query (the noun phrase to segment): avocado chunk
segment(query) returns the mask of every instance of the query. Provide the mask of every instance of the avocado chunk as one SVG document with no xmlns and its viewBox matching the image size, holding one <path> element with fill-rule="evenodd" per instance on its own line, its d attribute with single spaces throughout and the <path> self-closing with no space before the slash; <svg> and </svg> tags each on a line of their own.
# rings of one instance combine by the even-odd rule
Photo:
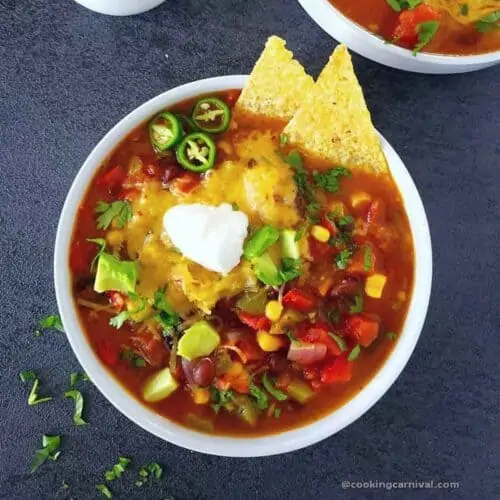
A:
<svg viewBox="0 0 500 500">
<path fill-rule="evenodd" d="M 262 282 L 267 285 L 274 286 L 279 286 L 281 282 L 278 269 L 272 260 L 268 252 L 254 259 L 252 262 L 255 273 L 258 279 Z"/>
<path fill-rule="evenodd" d="M 102 253 L 99 257 L 97 266 L 97 270 L 94 285 L 94 290 L 99 293 L 111 290 L 123 292 L 133 292 L 135 289 L 138 271 L 136 262 L 132 261 L 121 261 L 112 255 L 107 253 Z"/>
<path fill-rule="evenodd" d="M 286 258 L 299 259 L 300 255 L 299 245 L 296 239 L 296 231 L 291 229 L 286 229 L 281 231 L 280 238 L 282 257 Z"/>
<path fill-rule="evenodd" d="M 178 345 L 178 354 L 188 360 L 192 360 L 200 357 L 207 356 L 213 352 L 220 343 L 220 337 L 216 330 L 206 321 L 202 320 L 195 323 L 189 328 L 184 333 L 180 339 Z"/>
<path fill-rule="evenodd" d="M 169 396 L 178 388 L 179 384 L 172 375 L 168 367 L 167 367 L 152 375 L 146 382 L 143 388 L 143 399 L 148 402 L 156 402 L 166 398 Z"/>
</svg>

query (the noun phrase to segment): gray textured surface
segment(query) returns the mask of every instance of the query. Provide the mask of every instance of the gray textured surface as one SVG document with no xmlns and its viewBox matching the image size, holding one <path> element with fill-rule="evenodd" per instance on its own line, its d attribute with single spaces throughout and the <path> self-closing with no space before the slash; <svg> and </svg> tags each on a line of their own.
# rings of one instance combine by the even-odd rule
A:
<svg viewBox="0 0 500 500">
<path fill-rule="evenodd" d="M 0 499 L 95 498 L 94 486 L 120 453 L 131 457 L 139 464 L 155 458 L 166 466 L 166 476 L 160 487 L 145 492 L 133 486 L 134 473 L 126 473 L 114 488 L 118 497 L 159 499 L 171 494 L 177 499 L 288 499 L 368 498 L 383 491 L 341 491 L 341 480 L 396 480 L 427 479 L 462 482 L 456 498 L 492 498 L 500 496 L 499 467 L 500 299 L 498 252 L 499 189 L 500 67 L 473 74 L 440 77 L 401 73 L 355 56 L 355 63 L 377 126 L 403 157 L 422 195 L 430 220 L 435 256 L 435 276 L 428 319 L 414 355 L 394 387 L 367 415 L 339 434 L 309 449 L 279 457 L 247 460 L 225 459 L 197 454 L 169 445 L 141 430 L 116 411 L 90 384 L 86 385 L 88 426 L 75 429 L 71 426 L 72 403 L 59 396 L 52 402 L 34 407 L 27 407 L 27 388 L 18 381 L 19 369 L 37 369 L 44 378 L 43 391 L 57 396 L 65 390 L 69 373 L 80 368 L 63 334 L 51 332 L 39 339 L 32 336 L 37 319 L 56 310 L 52 278 L 52 253 L 58 215 L 70 183 L 92 147 L 117 120 L 144 101 L 175 85 L 207 76 L 248 72 L 268 35 L 275 33 L 285 37 L 309 70 L 317 74 L 335 43 L 308 19 L 293 0 L 188 0 L 167 2 L 149 14 L 128 18 L 110 18 L 91 13 L 69 0 L 0 0 L 0 252 L 2 265 L 0 295 L 0 343 L 2 366 L 0 373 Z M 64 434 L 63 452 L 57 463 L 47 463 L 31 476 L 26 471 L 43 432 Z M 443 497 L 444 491 L 394 491 L 391 496 Z M 69 492 L 57 491 L 64 479 L 72 486 Z"/>
</svg>

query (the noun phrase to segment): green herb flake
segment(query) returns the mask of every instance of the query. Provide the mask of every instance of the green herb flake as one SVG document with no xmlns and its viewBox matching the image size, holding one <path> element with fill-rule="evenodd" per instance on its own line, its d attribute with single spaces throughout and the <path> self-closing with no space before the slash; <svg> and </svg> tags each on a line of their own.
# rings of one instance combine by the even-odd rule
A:
<svg viewBox="0 0 500 500">
<path fill-rule="evenodd" d="M 465 16 L 467 16 L 469 12 L 469 8 L 468 4 L 464 3 L 462 4 L 460 4 L 459 11 L 460 15 Z"/>
<path fill-rule="evenodd" d="M 131 459 L 124 457 L 119 457 L 117 464 L 113 465 L 111 469 L 105 472 L 104 476 L 107 481 L 112 481 L 121 477 L 124 472 L 128 466 L 131 462 Z"/>
<path fill-rule="evenodd" d="M 347 169 L 343 167 L 335 167 L 324 172 L 313 172 L 313 179 L 317 187 L 327 192 L 332 193 L 338 192 L 340 189 L 340 181 L 342 177 L 347 177 L 351 175 L 351 172 Z"/>
<path fill-rule="evenodd" d="M 106 246 L 106 240 L 102 238 L 88 238 L 87 241 L 93 243 L 94 243 L 99 247 L 97 253 L 94 257 L 91 263 L 90 270 L 93 273 L 96 267 L 99 257 L 105 252 Z"/>
<path fill-rule="evenodd" d="M 401 10 L 408 9 L 412 9 L 414 8 L 423 2 L 423 0 L 386 0 L 388 4 L 391 8 L 397 12 L 400 12 Z"/>
<path fill-rule="evenodd" d="M 99 491 L 102 495 L 108 499 L 112 499 L 113 497 L 111 490 L 104 484 L 97 484 L 96 487 L 97 491 Z"/>
<path fill-rule="evenodd" d="M 257 407 L 259 410 L 263 410 L 267 408 L 268 408 L 269 404 L 268 398 L 266 394 L 262 389 L 257 386 L 252 382 L 249 387 L 251 396 L 255 398 Z"/>
<path fill-rule="evenodd" d="M 273 413 L 274 418 L 279 419 L 281 415 L 282 410 L 280 409 L 282 408 L 275 408 L 275 409 Z"/>
<path fill-rule="evenodd" d="M 500 29 L 500 9 L 485 16 L 475 23 L 475 27 L 478 32 L 484 33 L 491 30 L 496 29 Z"/>
<path fill-rule="evenodd" d="M 131 313 L 130 311 L 126 310 L 124 310 L 117 315 L 111 318 L 110 318 L 109 322 L 110 326 L 112 326 L 117 329 L 120 329 L 126 321 L 130 319 Z"/>
<path fill-rule="evenodd" d="M 364 247 L 363 262 L 363 266 L 365 271 L 370 271 L 372 268 L 373 263 L 372 254 L 372 247 L 368 245 Z"/>
<path fill-rule="evenodd" d="M 286 155 L 279 153 L 280 158 L 292 168 L 294 172 L 294 180 L 297 186 L 299 192 L 308 203 L 316 202 L 315 194 L 309 181 L 308 171 L 304 167 L 302 157 L 298 151 L 293 151 Z"/>
<path fill-rule="evenodd" d="M 43 435 L 42 440 L 42 449 L 36 450 L 34 458 L 32 462 L 30 472 L 32 473 L 36 471 L 39 467 L 49 459 L 54 460 L 59 456 L 59 452 L 58 448 L 60 447 L 61 437 L 57 435 L 52 436 L 50 435 Z"/>
<path fill-rule="evenodd" d="M 329 332 L 328 334 L 337 344 L 341 350 L 343 352 L 347 351 L 347 346 L 344 339 L 340 336 L 332 332 Z"/>
<path fill-rule="evenodd" d="M 276 388 L 273 381 L 268 377 L 267 372 L 263 374 L 262 382 L 264 387 L 267 392 L 277 400 L 280 401 L 284 401 L 288 399 L 288 396 L 283 392 Z"/>
<path fill-rule="evenodd" d="M 78 382 L 80 378 L 80 376 L 77 372 L 73 372 L 70 374 L 69 387 L 71 389 L 73 389 Z"/>
<path fill-rule="evenodd" d="M 292 280 L 300 276 L 302 272 L 302 263 L 301 259 L 285 258 L 281 258 L 281 265 L 278 271 L 280 284 L 282 284 Z"/>
<path fill-rule="evenodd" d="M 20 371 L 19 376 L 20 378 L 23 383 L 28 381 L 32 381 L 36 379 L 36 376 L 34 371 L 30 370 Z"/>
<path fill-rule="evenodd" d="M 359 294 L 354 297 L 354 302 L 350 307 L 350 313 L 361 313 L 363 310 L 363 305 L 364 307 L 363 300 L 363 296 Z"/>
<path fill-rule="evenodd" d="M 353 217 L 349 215 L 344 215 L 346 216 L 339 217 L 336 223 L 339 228 L 345 228 L 345 227 L 350 225 L 353 224 L 354 220 L 354 218 Z"/>
<path fill-rule="evenodd" d="M 218 390 L 216 387 L 212 386 L 210 388 L 212 405 L 211 406 L 212 410 L 216 413 L 218 413 L 220 409 L 225 407 L 228 404 L 234 400 L 234 394 L 232 390 Z"/>
<path fill-rule="evenodd" d="M 75 409 L 73 415 L 73 422 L 75 426 L 87 425 L 87 423 L 82 417 L 83 408 L 84 404 L 84 400 L 83 396 L 80 391 L 76 390 L 65 391 L 64 395 L 65 397 L 73 399 L 75 403 Z"/>
<path fill-rule="evenodd" d="M 304 222 L 297 228 L 295 236 L 295 241 L 297 242 L 301 240 L 304 236 L 308 230 L 310 225 L 308 222 Z"/>
<path fill-rule="evenodd" d="M 159 323 L 162 328 L 164 337 L 171 335 L 180 322 L 180 316 L 175 311 L 167 298 L 167 286 L 164 287 L 159 289 L 155 292 L 153 302 L 153 307 L 157 312 L 155 318 Z"/>
<path fill-rule="evenodd" d="M 436 20 L 430 20 L 432 21 L 427 21 L 417 24 L 418 43 L 415 46 L 412 52 L 414 56 L 424 47 L 430 42 L 437 32 L 440 26 L 440 22 Z"/>
<path fill-rule="evenodd" d="M 61 319 L 59 315 L 49 315 L 39 321 L 39 327 L 45 329 L 54 329 L 61 332 L 64 332 L 64 327 L 63 327 Z"/>
<path fill-rule="evenodd" d="M 28 405 L 32 406 L 47 402 L 52 400 L 52 397 L 44 397 L 40 398 L 38 397 L 38 393 L 39 379 L 35 378 L 32 388 L 28 397 Z"/>
<path fill-rule="evenodd" d="M 340 320 L 340 312 L 336 310 L 332 310 L 327 313 L 327 317 L 329 322 L 334 325 L 338 324 Z"/>
<path fill-rule="evenodd" d="M 110 203 L 99 201 L 96 206 L 95 211 L 99 215 L 97 219 L 97 228 L 106 230 L 111 224 L 113 220 L 118 228 L 123 228 L 127 222 L 129 222 L 132 218 L 133 214 L 131 205 L 129 201 L 117 201 Z"/>
<path fill-rule="evenodd" d="M 239 209 L 239 207 L 237 203 L 236 202 L 232 202 L 231 204 L 233 211 L 238 211 Z"/>
<path fill-rule="evenodd" d="M 359 355 L 361 351 L 361 349 L 359 344 L 357 344 L 351 351 L 348 356 L 348 361 L 354 361 Z"/>
<path fill-rule="evenodd" d="M 386 335 L 387 338 L 392 341 L 396 339 L 396 333 L 394 332 L 387 332 Z"/>
<path fill-rule="evenodd" d="M 163 469 L 162 468 L 159 464 L 155 462 L 151 462 L 146 466 L 148 471 L 149 471 L 152 476 L 157 479 L 161 479 L 163 473 Z"/>
<path fill-rule="evenodd" d="M 287 328 L 286 330 L 285 328 L 285 333 L 287 337 L 288 337 L 291 342 L 298 342 L 298 340 L 289 328 Z"/>
<path fill-rule="evenodd" d="M 341 270 L 345 270 L 347 267 L 352 254 L 351 250 L 347 248 L 346 248 L 342 250 L 335 256 L 335 261 L 337 268 Z"/>
<path fill-rule="evenodd" d="M 280 133 L 279 138 L 279 143 L 280 147 L 284 147 L 288 142 L 288 137 L 286 134 L 282 133 Z"/>
</svg>

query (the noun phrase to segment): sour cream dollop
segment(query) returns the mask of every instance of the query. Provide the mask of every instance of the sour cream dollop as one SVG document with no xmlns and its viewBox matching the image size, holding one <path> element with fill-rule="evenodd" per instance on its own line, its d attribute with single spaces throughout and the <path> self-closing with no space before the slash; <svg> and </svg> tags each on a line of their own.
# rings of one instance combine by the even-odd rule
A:
<svg viewBox="0 0 500 500">
<path fill-rule="evenodd" d="M 163 220 L 164 231 L 171 241 L 184 256 L 210 270 L 224 274 L 229 273 L 240 261 L 243 251 L 243 245 L 248 229 L 248 217 L 241 211 L 233 210 L 232 206 L 226 203 L 217 206 L 213 206 L 196 203 L 175 206 L 166 211 Z"/>
</svg>

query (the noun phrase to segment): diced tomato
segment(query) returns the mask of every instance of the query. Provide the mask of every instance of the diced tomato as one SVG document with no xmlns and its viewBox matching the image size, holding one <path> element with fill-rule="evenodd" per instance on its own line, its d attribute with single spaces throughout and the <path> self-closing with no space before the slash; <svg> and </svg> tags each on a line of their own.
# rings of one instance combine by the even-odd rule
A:
<svg viewBox="0 0 500 500">
<path fill-rule="evenodd" d="M 200 175 L 196 174 L 192 172 L 186 172 L 181 175 L 173 180 L 171 184 L 174 190 L 178 191 L 181 193 L 186 194 L 193 190 L 193 189 L 197 187 L 201 180 Z"/>
<path fill-rule="evenodd" d="M 342 354 L 342 350 L 338 344 L 329 334 L 330 329 L 326 323 L 315 323 L 308 328 L 305 333 L 301 338 L 308 342 L 314 343 L 319 342 L 326 345 L 328 353 L 333 356 L 338 356 Z"/>
<path fill-rule="evenodd" d="M 331 362 L 326 364 L 321 371 L 321 382 L 324 384 L 331 384 L 337 382 L 347 382 L 351 380 L 352 374 L 352 365 L 354 364 L 347 359 L 348 354 L 346 353 L 336 358 Z"/>
<path fill-rule="evenodd" d="M 264 330 L 268 331 L 271 327 L 271 321 L 264 316 L 259 315 L 255 315 L 241 311 L 238 314 L 238 315 L 241 322 L 246 325 L 257 331 L 260 330 Z"/>
<path fill-rule="evenodd" d="M 121 311 L 125 305 L 125 296 L 121 293 L 117 291 L 108 291 L 107 294 L 111 304 L 114 307 L 119 311 Z"/>
<path fill-rule="evenodd" d="M 118 362 L 119 354 L 119 347 L 106 340 L 102 340 L 96 347 L 97 353 L 100 358 L 103 362 L 109 366 L 114 366 Z"/>
<path fill-rule="evenodd" d="M 418 25 L 424 22 L 441 19 L 440 13 L 424 3 L 423 3 L 412 9 L 403 10 L 399 15 L 398 21 L 392 37 L 399 43 L 409 48 L 413 48 L 418 42 Z"/>
<path fill-rule="evenodd" d="M 71 244 L 70 259 L 70 268 L 75 273 L 89 273 L 92 261 L 98 250 L 97 246 L 93 243 L 83 240 L 76 240 Z"/>
<path fill-rule="evenodd" d="M 377 337 L 379 333 L 379 322 L 377 319 L 368 317 L 360 314 L 361 315 L 353 315 L 347 318 L 346 322 L 347 324 L 347 328 L 356 339 L 361 346 L 366 347 L 370 345 Z"/>
<path fill-rule="evenodd" d="M 126 171 L 123 167 L 119 166 L 115 166 L 98 179 L 97 184 L 105 189 L 110 193 L 114 192 L 121 187 L 127 175 Z"/>
<path fill-rule="evenodd" d="M 326 215 L 324 216 L 323 216 L 321 220 L 320 225 L 324 227 L 330 232 L 331 236 L 335 236 L 338 232 L 338 229 L 333 221 L 331 221 Z"/>
<path fill-rule="evenodd" d="M 297 288 L 293 288 L 285 294 L 282 300 L 283 307 L 286 307 L 303 312 L 308 312 L 314 309 L 316 302 L 314 297 L 309 293 L 303 290 Z"/>
<path fill-rule="evenodd" d="M 132 348 L 152 366 L 157 367 L 161 366 L 164 362 L 167 352 L 168 352 L 160 336 L 153 335 L 152 333 L 146 331 L 146 332 L 137 333 L 130 336 L 130 341 Z"/>
<path fill-rule="evenodd" d="M 308 240 L 308 244 L 310 253 L 314 260 L 325 260 L 333 256 L 334 248 L 330 244 L 317 241 L 317 240 L 311 237 Z"/>
<path fill-rule="evenodd" d="M 228 371 L 216 380 L 215 385 L 220 390 L 226 390 L 230 388 L 236 390 L 237 392 L 245 394 L 249 392 L 250 380 L 250 375 L 240 362 L 234 362 Z"/>
</svg>

